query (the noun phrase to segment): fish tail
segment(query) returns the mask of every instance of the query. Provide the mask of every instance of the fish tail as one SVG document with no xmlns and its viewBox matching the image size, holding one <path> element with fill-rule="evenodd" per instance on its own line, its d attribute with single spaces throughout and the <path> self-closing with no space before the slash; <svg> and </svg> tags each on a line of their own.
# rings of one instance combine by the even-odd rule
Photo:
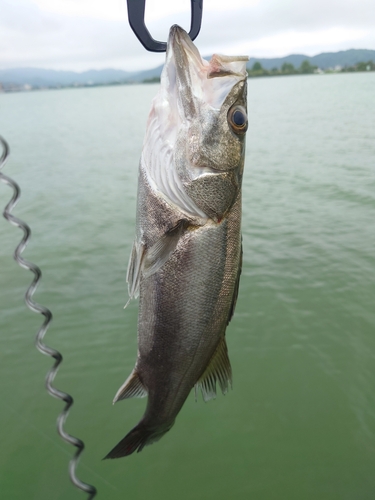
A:
<svg viewBox="0 0 375 500">
<path fill-rule="evenodd" d="M 157 428 L 158 429 L 148 427 L 141 419 L 138 425 L 133 428 L 103 459 L 110 459 L 119 458 L 130 455 L 136 451 L 139 452 L 146 446 L 151 444 L 157 441 L 171 428 L 173 424 L 167 428 L 163 427 L 163 429 Z"/>
</svg>

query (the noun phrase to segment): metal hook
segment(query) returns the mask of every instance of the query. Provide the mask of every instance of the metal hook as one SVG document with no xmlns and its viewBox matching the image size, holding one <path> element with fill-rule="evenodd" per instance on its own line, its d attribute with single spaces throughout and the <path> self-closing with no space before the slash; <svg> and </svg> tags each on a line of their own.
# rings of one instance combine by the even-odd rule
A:
<svg viewBox="0 0 375 500">
<path fill-rule="evenodd" d="M 145 4 L 146 0 L 127 0 L 129 24 L 137 37 L 142 44 L 148 51 L 157 52 L 165 52 L 167 48 L 167 43 L 158 41 L 153 38 L 145 25 L 144 19 L 145 11 Z M 191 23 L 189 35 L 192 41 L 196 38 L 199 33 L 201 26 L 203 6 L 203 0 L 191 0 Z"/>
</svg>

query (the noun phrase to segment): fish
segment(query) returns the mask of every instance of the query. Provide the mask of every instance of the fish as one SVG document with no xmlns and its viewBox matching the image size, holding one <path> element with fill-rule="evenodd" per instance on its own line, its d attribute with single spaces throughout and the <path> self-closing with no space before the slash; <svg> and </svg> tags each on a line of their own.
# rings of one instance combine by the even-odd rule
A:
<svg viewBox="0 0 375 500">
<path fill-rule="evenodd" d="M 214 54 L 209 62 L 203 59 L 184 29 L 174 24 L 170 30 L 167 45 L 166 60 L 161 77 L 160 89 L 153 101 L 147 124 L 139 168 L 136 223 L 136 234 L 128 266 L 127 279 L 130 299 L 139 297 L 138 330 L 138 353 L 134 369 L 115 395 L 114 402 L 133 397 L 148 397 L 145 413 L 140 421 L 105 457 L 113 459 L 129 455 L 157 441 L 170 430 L 191 390 L 201 391 L 204 402 L 216 397 L 216 385 L 225 394 L 232 383 L 232 373 L 225 337 L 226 328 L 233 315 L 237 299 L 242 262 L 241 213 L 241 191 L 245 154 L 245 137 L 248 124 L 246 56 L 227 56 Z"/>
</svg>

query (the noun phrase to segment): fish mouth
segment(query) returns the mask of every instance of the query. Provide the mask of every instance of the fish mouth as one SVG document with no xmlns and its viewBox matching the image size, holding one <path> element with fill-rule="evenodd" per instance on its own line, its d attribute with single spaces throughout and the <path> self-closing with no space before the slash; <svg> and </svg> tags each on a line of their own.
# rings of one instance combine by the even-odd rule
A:
<svg viewBox="0 0 375 500">
<path fill-rule="evenodd" d="M 174 96 L 176 106 L 182 118 L 192 119 L 197 113 L 196 93 L 197 89 L 201 88 L 202 72 L 204 71 L 205 63 L 201 57 L 199 52 L 191 40 L 188 34 L 179 25 L 173 25 L 170 30 L 167 46 L 166 61 L 162 75 L 162 85 L 168 88 L 169 94 Z"/>
<path fill-rule="evenodd" d="M 207 73 L 206 78 L 211 78 L 227 76 L 236 76 L 242 79 L 247 78 L 246 67 L 246 63 L 250 58 L 247 56 L 229 56 L 214 54 L 209 62 L 203 59 L 186 31 L 178 25 L 173 25 L 170 29 L 167 47 L 167 60 L 169 51 L 173 52 L 178 60 L 184 59 L 184 52 L 189 62 L 193 64 L 197 67 L 201 66 L 201 69 Z"/>
<path fill-rule="evenodd" d="M 169 94 L 173 93 L 179 104 L 179 108 L 187 119 L 195 117 L 203 101 L 213 108 L 219 109 L 233 86 L 240 81 L 244 81 L 247 77 L 246 66 L 249 56 L 227 56 L 214 54 L 210 61 L 203 59 L 186 31 L 178 25 L 173 25 L 170 29 L 167 46 L 166 61 L 162 75 L 162 85 L 169 90 Z"/>
<path fill-rule="evenodd" d="M 184 63 L 193 63 L 195 67 L 204 66 L 204 62 L 198 50 L 190 38 L 188 34 L 184 29 L 177 25 L 173 25 L 170 29 L 167 47 L 167 61 L 168 59 L 168 52 L 172 52 L 177 62 Z M 179 68 L 182 68 L 183 66 L 178 65 Z"/>
<path fill-rule="evenodd" d="M 194 47 L 193 43 L 190 38 L 186 31 L 178 25 L 176 24 L 171 26 L 169 33 L 168 42 L 168 46 L 169 46 L 173 45 L 174 41 L 175 40 L 177 40 L 180 44 L 181 40 L 183 40 L 187 41 L 186 42 Z"/>
</svg>

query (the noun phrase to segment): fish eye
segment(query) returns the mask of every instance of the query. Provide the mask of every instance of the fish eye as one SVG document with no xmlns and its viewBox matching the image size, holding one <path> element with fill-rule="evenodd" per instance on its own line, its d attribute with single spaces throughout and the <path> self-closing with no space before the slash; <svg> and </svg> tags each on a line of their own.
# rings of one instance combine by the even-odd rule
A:
<svg viewBox="0 0 375 500">
<path fill-rule="evenodd" d="M 246 132 L 248 125 L 248 120 L 246 111 L 243 106 L 236 105 L 229 109 L 228 116 L 228 121 L 233 130 L 237 134 L 243 134 Z"/>
</svg>

